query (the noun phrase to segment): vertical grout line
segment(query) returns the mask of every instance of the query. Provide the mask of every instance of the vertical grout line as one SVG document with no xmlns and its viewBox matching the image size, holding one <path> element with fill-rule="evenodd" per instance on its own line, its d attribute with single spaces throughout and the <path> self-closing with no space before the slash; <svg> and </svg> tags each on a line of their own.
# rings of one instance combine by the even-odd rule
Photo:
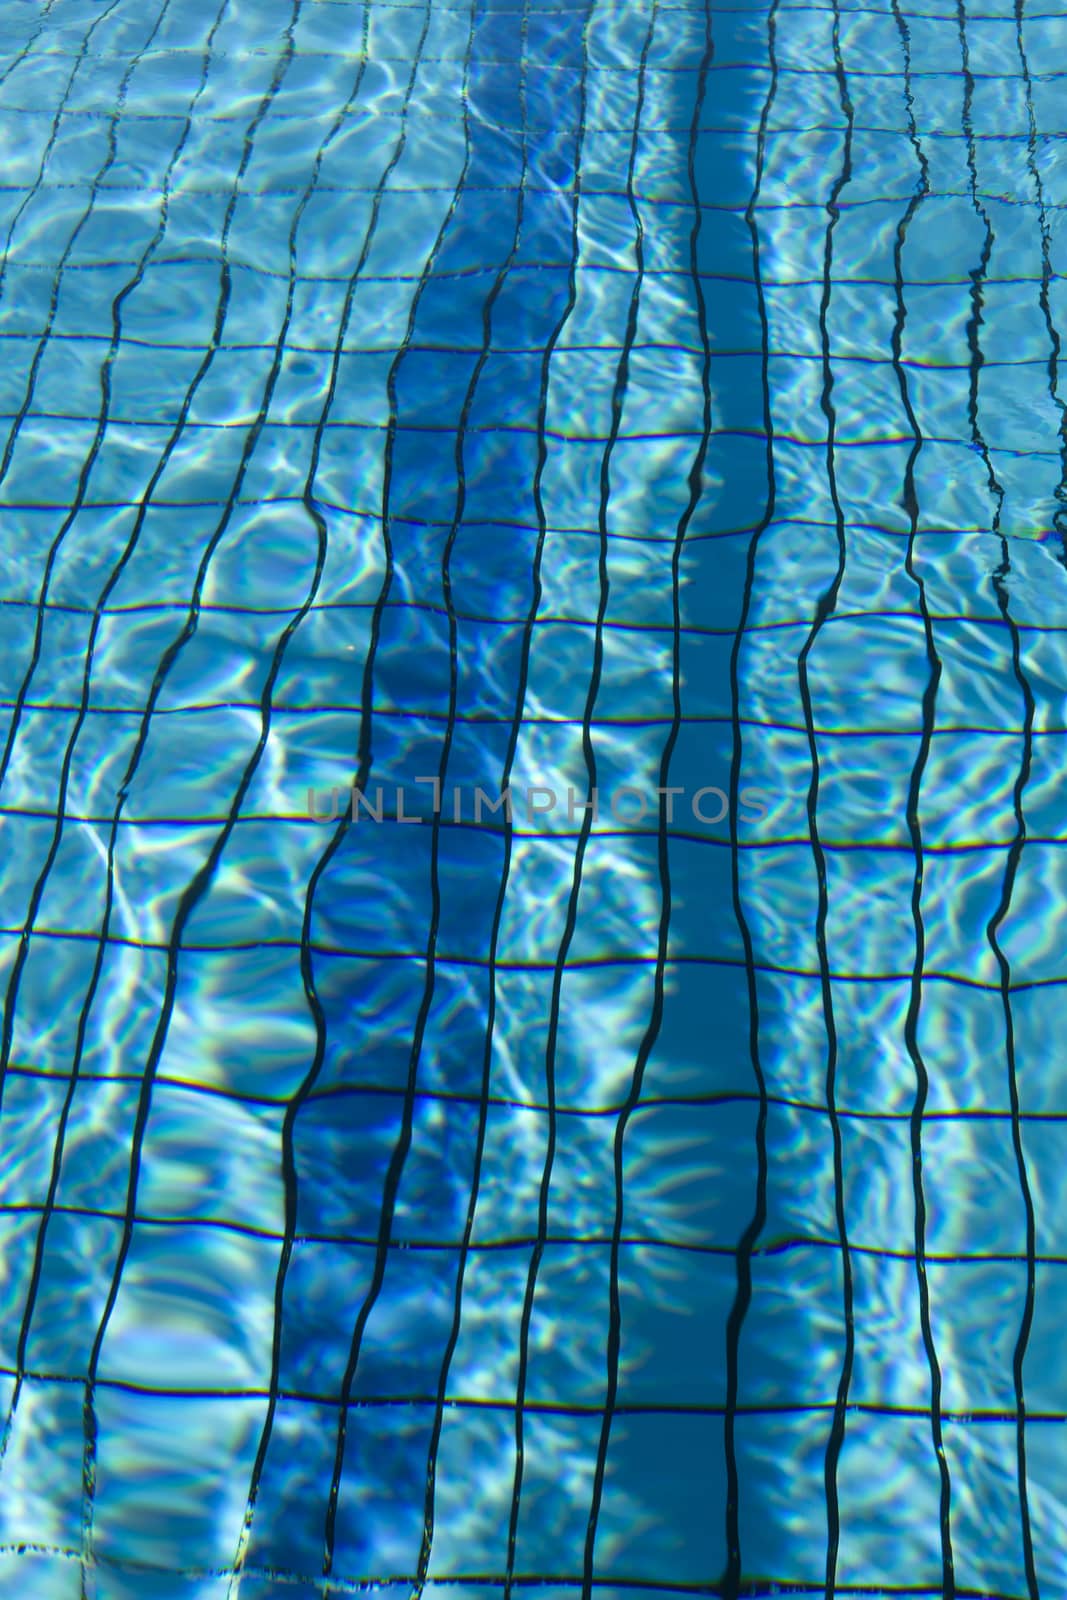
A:
<svg viewBox="0 0 1067 1600">
<path fill-rule="evenodd" d="M 584 859 L 592 827 L 592 810 L 584 809 L 575 849 L 574 866 L 565 924 L 554 965 L 545 1058 L 548 1128 L 545 1157 L 538 1194 L 538 1232 L 531 1254 L 520 1326 L 519 1367 L 516 1388 L 515 1421 L 516 1455 L 509 1526 L 503 1600 L 510 1600 L 514 1584 L 516 1551 L 524 1469 L 524 1407 L 529 1364 L 529 1338 L 539 1270 L 547 1239 L 548 1208 L 557 1139 L 555 1069 L 561 1013 L 563 977 L 576 925 Z M 635 198 L 634 180 L 646 86 L 647 63 L 657 19 L 659 0 L 651 0 L 649 21 L 639 63 L 636 101 L 627 176 L 626 193 L 634 229 L 636 270 L 631 291 L 626 329 L 613 388 L 610 429 L 601 458 L 599 481 L 599 599 L 595 628 L 592 669 L 583 715 L 582 742 L 590 802 L 597 791 L 597 770 L 591 730 L 602 674 L 604 627 L 610 589 L 607 558 L 611 459 L 620 429 L 644 276 L 643 225 Z M 589 1589 L 597 1510 L 597 1488 L 595 1482 L 586 1543 L 583 1595 Z M 583 30 L 583 62 L 588 48 L 588 32 Z M 585 96 L 579 138 L 584 137 Z"/>
<path fill-rule="evenodd" d="M 905 1024 L 905 1047 L 915 1072 L 916 1092 L 910 1124 L 915 1237 L 915 1262 L 922 1336 L 931 1378 L 931 1430 L 941 1485 L 939 1524 L 942 1553 L 942 1589 L 946 1598 L 955 1592 L 950 1520 L 950 1479 L 942 1441 L 940 1410 L 941 1375 L 932 1332 L 925 1249 L 926 1207 L 923 1179 L 922 1120 L 929 1091 L 929 1076 L 917 1036 L 923 998 L 925 951 L 925 928 L 923 919 L 924 851 L 920 810 L 921 785 L 928 764 L 936 719 L 937 695 L 942 672 L 924 581 L 915 564 L 920 509 L 916 483 L 916 466 L 924 441 L 915 412 L 902 359 L 902 344 L 907 315 L 904 293 L 903 255 L 909 227 L 930 192 L 929 165 L 917 128 L 912 87 L 911 36 L 899 0 L 893 0 L 893 12 L 901 42 L 904 62 L 904 90 L 909 136 L 919 167 L 919 177 L 895 236 L 894 265 L 896 306 L 892 342 L 893 365 L 912 441 L 905 470 L 903 499 L 910 526 L 904 568 L 915 586 L 923 626 L 928 678 L 922 696 L 922 724 L 919 746 L 910 776 L 906 817 L 914 858 L 911 905 L 915 952 Z"/>
<path fill-rule="evenodd" d="M 1022 1137 L 1010 963 L 999 943 L 1000 929 L 1009 912 L 1027 833 L 1023 802 L 1032 767 L 1035 696 L 1022 664 L 1021 635 L 1010 610 L 1010 594 L 1005 580 L 1011 568 L 1007 538 L 1002 538 L 1002 561 L 993 579 L 999 610 L 1010 631 L 1013 673 L 1023 697 L 1024 717 L 1019 770 L 1013 790 L 1015 832 L 1006 863 L 1001 900 L 986 930 L 1000 973 L 1013 1148 L 1025 1219 L 1026 1279 L 1019 1330 L 1013 1356 L 1013 1382 L 1016 1405 L 1016 1466 L 1024 1564 L 1029 1600 L 1040 1600 L 1027 1479 L 1024 1367 L 1034 1316 L 1036 1296 L 1036 1217 Z M 1024 0 L 1015 0 L 1016 45 L 1024 77 L 1028 124 L 1028 163 L 1037 193 L 1042 261 L 1040 300 L 1050 341 L 1049 391 L 1060 411 L 1061 475 L 1055 494 L 1059 504 L 1052 521 L 1063 542 L 1067 538 L 1067 405 L 1059 395 L 1058 376 L 1061 341 L 1052 316 L 1049 291 L 1051 279 L 1051 239 L 1042 180 L 1036 161 L 1037 132 L 1032 83 L 1023 35 Z M 1060 553 L 1067 558 L 1067 546 Z"/>
<path fill-rule="evenodd" d="M 705 301 L 699 274 L 699 244 L 702 222 L 696 156 L 709 74 L 714 56 L 711 0 L 704 0 L 705 33 L 687 149 L 687 173 L 694 218 L 690 234 L 690 269 L 701 342 L 702 414 L 700 439 L 688 477 L 688 500 L 678 521 L 671 559 L 672 627 L 672 715 L 660 762 L 659 780 L 658 863 L 661 899 L 652 1010 L 637 1052 L 630 1088 L 617 1116 L 613 1147 L 615 1189 L 610 1261 L 607 1383 L 584 1556 L 583 1600 L 591 1600 L 594 1584 L 595 1547 L 605 1479 L 612 1423 L 617 1403 L 622 1332 L 619 1273 L 624 1214 L 624 1141 L 628 1123 L 640 1100 L 646 1067 L 662 1027 L 672 905 L 668 824 L 670 766 L 682 723 L 681 686 L 681 559 L 686 536 L 704 490 L 704 470 L 712 431 L 711 352 Z M 643 75 L 652 34 L 651 27 L 640 66 Z"/>
<path fill-rule="evenodd" d="M 836 408 L 832 397 L 834 384 L 827 316 L 832 295 L 833 237 L 840 214 L 839 198 L 852 177 L 853 106 L 849 97 L 840 43 L 840 0 L 833 0 L 832 54 L 839 101 L 846 120 L 841 169 L 832 186 L 826 208 L 829 219 L 826 232 L 819 318 L 823 379 L 820 402 L 827 424 L 826 459 L 827 479 L 835 516 L 838 567 L 829 587 L 819 599 L 813 624 L 798 657 L 799 685 L 811 764 L 811 777 L 807 800 L 808 825 L 817 880 L 817 908 L 815 934 L 827 1044 L 826 1097 L 833 1149 L 835 1217 L 841 1252 L 843 1291 L 844 1353 L 825 1458 L 824 1476 L 827 1508 L 826 1600 L 832 1600 L 836 1590 L 840 1535 L 840 1512 L 837 1483 L 838 1464 L 844 1440 L 855 1347 L 852 1263 L 847 1229 L 841 1128 L 836 1105 L 838 1045 L 826 931 L 829 912 L 826 859 L 818 827 L 820 767 L 808 667 L 809 657 L 834 610 L 844 577 L 847 553 L 846 524 L 836 479 Z"/>
</svg>

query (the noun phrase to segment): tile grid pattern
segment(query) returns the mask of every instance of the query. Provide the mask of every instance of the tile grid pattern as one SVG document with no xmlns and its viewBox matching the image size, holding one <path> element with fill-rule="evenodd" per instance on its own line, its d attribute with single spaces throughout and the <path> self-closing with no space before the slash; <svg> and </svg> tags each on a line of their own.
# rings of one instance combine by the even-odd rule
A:
<svg viewBox="0 0 1067 1600">
<path fill-rule="evenodd" d="M 1045 533 L 1064 477 L 1055 373 L 1056 53 L 1060 17 L 802 8 L 447 6 L 300 0 L 268 32 L 231 6 L 33 7 L 0 75 L 5 146 L 3 588 L 6 635 L 1 1136 L 5 1139 L 2 1560 L 26 1595 L 344 1593 L 373 1578 L 400 1592 L 737 1592 L 743 1574 L 828 1592 L 1035 1594 L 1063 1569 L 1054 1442 L 1064 1403 L 1047 1350 L 1065 1255 L 1055 1239 L 1056 841 L 1056 578 Z M 753 783 L 775 799 L 757 830 L 607 814 L 328 827 L 307 818 L 307 792 L 357 780 L 410 798 L 435 771 L 445 786 L 573 789 Z M 980 1351 L 980 1303 L 1016 1317 L 1008 1344 Z M 914 801 L 921 817 L 923 957 L 916 965 Z M 895 1462 L 893 1536 L 876 1531 L 887 1456 Z M 973 54 L 970 114 L 958 99 L 961 37 Z M 931 177 L 894 255 L 923 152 Z"/>
<path fill-rule="evenodd" d="M 760 538 L 742 655 L 747 777 L 781 797 L 763 834 L 780 848 L 746 853 L 743 898 L 755 926 L 765 1115 L 758 1160 L 763 1230 L 834 1239 L 802 1301 L 800 1259 L 753 1264 L 752 1314 L 744 1333 L 773 1351 L 773 1330 L 760 1322 L 760 1293 L 795 1308 L 792 1353 L 778 1356 L 780 1393 L 807 1393 L 825 1409 L 751 1438 L 767 1486 L 780 1459 L 811 1461 L 813 1471 L 779 1482 L 780 1572 L 839 1593 L 892 1579 L 928 1593 L 1055 1593 L 1064 1569 L 1057 1448 L 1065 1397 L 1053 1330 L 1062 1312 L 1064 1279 L 1056 1226 L 1063 964 L 1054 936 L 1063 827 L 1053 800 L 1060 711 L 1058 641 L 1064 452 L 1055 212 L 1063 191 L 1055 153 L 1056 107 L 1041 88 L 1046 46 L 1065 26 L 1009 7 L 979 17 L 840 7 L 814 14 L 774 8 L 771 65 L 825 59 L 824 92 L 802 103 L 837 135 L 767 141 L 759 194 L 791 209 L 759 230 L 767 315 L 775 514 Z M 768 126 L 797 124 L 796 80 L 777 74 Z M 862 70 L 879 60 L 884 89 Z"/>
</svg>

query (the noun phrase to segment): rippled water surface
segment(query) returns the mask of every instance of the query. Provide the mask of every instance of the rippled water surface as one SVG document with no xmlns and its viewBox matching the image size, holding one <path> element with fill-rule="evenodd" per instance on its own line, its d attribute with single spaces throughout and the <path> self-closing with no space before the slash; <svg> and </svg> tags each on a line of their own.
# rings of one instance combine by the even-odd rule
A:
<svg viewBox="0 0 1067 1600">
<path fill-rule="evenodd" d="M 0 23 L 0 1591 L 29 1600 L 258 1600 L 364 1594 L 652 1600 L 662 1594 L 1067 1596 L 1065 1163 L 1067 826 L 1059 796 L 1067 723 L 1067 406 L 1065 13 L 1060 0 L 708 6 L 643 0 L 5 0 Z"/>
</svg>

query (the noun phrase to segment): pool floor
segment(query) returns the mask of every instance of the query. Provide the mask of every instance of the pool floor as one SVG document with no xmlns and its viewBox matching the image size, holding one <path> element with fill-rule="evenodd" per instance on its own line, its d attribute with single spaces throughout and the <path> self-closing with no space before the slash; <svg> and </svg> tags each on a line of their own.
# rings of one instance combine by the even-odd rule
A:
<svg viewBox="0 0 1067 1600">
<path fill-rule="evenodd" d="M 252 1600 L 368 1594 L 460 1600 L 796 1595 L 1031 1600 L 1067 1595 L 1066 1215 L 1067 827 L 1058 798 L 1067 730 L 1067 385 L 1061 395 L 1067 159 L 1062 4 L 661 4 L 657 1 L 9 0 L 0 22 L 0 1149 L 0 1591 L 29 1600 Z"/>
</svg>

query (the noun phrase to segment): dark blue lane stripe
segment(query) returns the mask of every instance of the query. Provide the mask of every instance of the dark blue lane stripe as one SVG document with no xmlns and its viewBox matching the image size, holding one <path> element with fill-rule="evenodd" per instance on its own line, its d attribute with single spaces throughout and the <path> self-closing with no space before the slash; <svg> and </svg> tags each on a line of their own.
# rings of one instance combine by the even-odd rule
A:
<svg viewBox="0 0 1067 1600">
<path fill-rule="evenodd" d="M 342 841 L 350 818 L 350 812 L 335 832 L 311 875 L 306 896 L 299 947 L 301 976 L 317 1039 L 312 1064 L 294 1095 L 286 1103 L 282 1129 L 282 1165 L 285 1188 L 285 1228 L 276 1276 L 268 1403 L 253 1464 L 242 1524 L 230 1573 L 229 1594 L 237 1594 L 250 1546 L 255 1511 L 281 1393 L 280 1374 L 285 1285 L 296 1237 L 297 1187 L 294 1141 L 296 1119 L 321 1070 L 326 1044 L 325 1016 L 314 982 L 310 927 L 316 887 Z M 348 284 L 334 350 L 331 374 L 303 499 L 318 531 L 320 555 L 315 580 L 316 589 L 325 563 L 327 525 L 314 490 L 321 443 L 336 392 L 340 366 L 356 292 L 375 237 L 384 197 L 391 177 L 403 157 L 409 126 L 403 115 L 398 138 L 380 176 L 360 254 Z M 387 443 L 382 525 L 387 557 L 385 574 L 373 620 L 364 676 L 360 763 L 365 784 L 370 762 L 370 695 L 382 613 L 392 580 L 392 556 L 388 530 L 388 489 L 391 446 Z M 414 92 L 419 64 L 432 19 L 432 0 L 427 0 L 402 103 L 407 110 Z M 442 242 L 455 206 L 454 199 L 428 258 L 415 302 L 419 298 Z M 348 104 L 355 102 L 368 54 L 369 5 L 364 5 L 360 74 Z M 404 349 L 403 342 L 391 368 L 388 383 L 391 413 L 395 415 L 395 374 Z M 313 591 L 293 627 L 311 612 Z M 410 310 L 407 334 L 411 334 L 416 310 Z M 469 45 L 464 70 L 464 91 L 469 63 Z M 334 126 L 341 128 L 347 108 Z"/>
<path fill-rule="evenodd" d="M 432 818 L 430 876 L 431 914 L 424 957 L 425 979 L 411 1045 L 398 1140 L 394 1148 L 385 1183 L 372 1279 L 356 1318 L 341 1388 L 337 1442 L 329 1507 L 335 1519 L 344 1457 L 348 1414 L 367 1324 L 380 1295 L 388 1262 L 399 1186 L 412 1141 L 414 1113 L 418 1097 L 418 1071 L 435 989 L 437 943 L 441 913 L 440 851 L 442 807 L 435 807 Z M 520 171 L 511 241 L 481 308 L 482 342 L 467 385 L 454 435 L 455 496 L 453 516 L 443 548 L 441 566 L 442 591 L 449 630 L 449 675 L 448 710 L 437 774 L 440 792 L 444 789 L 458 713 L 458 615 L 452 601 L 451 559 L 464 519 L 466 500 L 465 443 L 478 386 L 491 352 L 494 309 L 517 258 L 522 241 L 528 161 L 528 143 L 524 125 L 520 146 Z M 474 1219 L 487 1121 L 491 1030 L 489 1025 L 483 1069 L 484 1095 L 480 1112 L 473 1172 L 457 1271 L 452 1324 L 440 1372 L 427 1458 L 422 1537 L 412 1594 L 420 1597 L 425 1588 L 433 1545 L 437 1454 L 443 1424 L 449 1366 L 459 1335 L 464 1271 Z M 528 2 L 520 21 L 519 102 L 525 113 L 528 60 Z M 456 194 L 463 188 L 472 157 L 469 117 L 465 115 L 466 160 Z M 328 1520 L 326 1531 L 327 1572 L 331 1572 L 336 1523 Z M 469 68 L 475 35 L 476 13 L 472 8 L 467 60 Z M 397 434 L 402 431 L 397 408 L 393 408 Z M 495 952 L 490 949 L 489 967 Z"/>
<path fill-rule="evenodd" d="M 463 1292 L 477 1207 L 490 1106 L 498 1102 L 490 1091 L 496 1018 L 498 950 L 512 860 L 514 829 L 510 813 L 505 809 L 501 873 L 489 941 L 487 1010 L 472 1180 L 459 1251 L 452 1321 L 440 1369 L 428 1461 L 423 1536 L 418 1566 L 416 1594 L 422 1595 L 428 1571 L 434 1531 L 434 1497 L 436 1481 L 436 1455 L 442 1430 L 449 1375 L 461 1328 Z M 577 300 L 578 221 L 582 189 L 582 137 L 579 133 L 574 148 L 570 211 L 571 263 L 565 304 L 545 343 L 541 358 L 537 416 L 538 458 L 532 485 L 538 533 L 531 569 L 530 601 L 524 623 L 515 702 L 500 780 L 500 793 L 507 793 L 524 718 L 532 641 L 542 595 L 541 573 L 547 530 L 542 487 L 548 455 L 546 423 L 551 359 Z M 588 33 L 595 0 L 586 0 L 580 33 L 583 67 L 578 81 L 579 129 L 585 121 Z M 522 166 L 512 258 L 517 250 L 521 235 L 528 162 L 527 137 L 523 119 Z M 523 9 L 520 101 L 525 112 L 528 18 Z M 485 321 L 483 350 L 488 348 L 489 324 Z M 512 1514 L 517 1526 L 518 1502 L 513 1498 Z M 536 1249 L 536 1236 L 527 1242 Z"/>
<path fill-rule="evenodd" d="M 758 1107 L 754 1137 L 757 1173 L 753 1213 L 736 1246 L 736 1292 L 727 1320 L 725 1346 L 725 1399 L 723 1436 L 726 1476 L 725 1534 L 726 1556 L 720 1591 L 726 1600 L 738 1600 L 742 1590 L 743 1560 L 740 1537 L 740 1479 L 737 1460 L 737 1418 L 742 1409 L 738 1401 L 741 1335 L 753 1295 L 752 1264 L 766 1220 L 768 1173 L 766 1130 L 770 1103 L 760 1052 L 760 1019 L 757 971 L 751 930 L 742 899 L 739 824 L 743 746 L 741 705 L 740 660 L 751 608 L 761 539 L 774 520 L 776 501 L 773 419 L 769 373 L 769 320 L 761 270 L 758 216 L 766 159 L 767 128 L 778 87 L 776 35 L 779 0 L 773 0 L 766 25 L 770 79 L 759 122 L 753 188 L 744 214 L 752 249 L 752 280 L 755 286 L 761 337 L 761 382 L 767 483 L 765 509 L 749 541 L 742 603 L 730 659 L 732 752 L 729 792 L 732 908 L 742 941 L 749 1022 L 749 1054 L 755 1081 Z"/>
</svg>

